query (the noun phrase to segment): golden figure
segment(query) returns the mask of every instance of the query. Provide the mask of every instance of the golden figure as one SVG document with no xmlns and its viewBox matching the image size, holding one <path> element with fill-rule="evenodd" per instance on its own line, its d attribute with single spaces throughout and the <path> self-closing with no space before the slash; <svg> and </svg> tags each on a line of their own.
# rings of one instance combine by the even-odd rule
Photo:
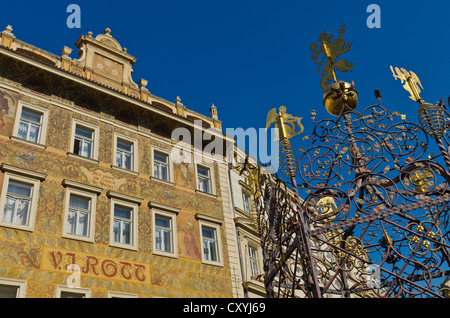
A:
<svg viewBox="0 0 450 318">
<path fill-rule="evenodd" d="M 301 122 L 302 117 L 295 117 L 285 112 L 287 111 L 285 106 L 279 106 L 279 112 L 277 112 L 276 108 L 271 109 L 267 115 L 266 128 L 267 130 L 274 122 L 276 128 L 281 129 L 280 131 L 279 138 L 274 139 L 276 140 L 285 138 L 289 139 L 299 134 L 303 133 L 304 128 Z M 300 131 L 296 131 L 296 127 L 297 125 Z"/>
<path fill-rule="evenodd" d="M 422 100 L 419 94 L 420 94 L 421 90 L 420 91 L 419 85 L 423 90 L 423 87 L 418 77 L 415 73 L 411 71 L 409 72 L 402 68 L 395 67 L 395 72 L 393 67 L 391 65 L 390 68 L 392 72 L 395 79 L 400 79 L 400 80 L 403 85 L 404 83 L 403 88 L 411 94 L 410 98 L 415 101 L 420 102 Z"/>
</svg>

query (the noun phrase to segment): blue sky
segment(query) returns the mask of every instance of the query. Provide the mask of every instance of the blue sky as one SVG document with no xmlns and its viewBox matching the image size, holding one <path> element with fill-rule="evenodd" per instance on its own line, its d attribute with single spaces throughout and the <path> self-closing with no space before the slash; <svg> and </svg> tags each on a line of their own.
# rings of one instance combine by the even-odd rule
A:
<svg viewBox="0 0 450 318">
<path fill-rule="evenodd" d="M 77 0 L 63 1 L 19 1 L 2 2 L 1 30 L 10 24 L 16 37 L 58 55 L 64 45 L 73 48 L 71 58 L 77 58 L 75 43 L 79 36 L 91 31 L 96 35 L 103 32 L 106 27 L 111 28 L 113 36 L 137 59 L 132 76 L 137 83 L 141 77 L 149 81 L 148 87 L 151 93 L 171 101 L 178 95 L 187 107 L 207 115 L 212 102 L 216 105 L 224 128 L 265 127 L 267 111 L 285 104 L 290 114 L 301 117 L 306 130 L 311 129 L 309 115 L 312 109 L 316 110 L 319 118 L 330 117 L 323 108 L 319 74 L 311 56 L 309 46 L 325 30 L 330 34 L 337 34 L 340 26 L 346 24 L 345 40 L 352 43 L 352 50 L 343 56 L 346 60 L 354 62 L 353 72 L 338 74 L 338 78 L 349 82 L 354 81 L 359 95 L 359 110 L 378 101 L 373 96 L 374 89 L 379 89 L 383 97 L 383 105 L 390 109 L 406 113 L 410 121 L 417 122 L 418 104 L 410 100 L 399 82 L 394 79 L 388 66 L 393 65 L 414 71 L 420 78 L 424 89 L 421 95 L 428 102 L 435 103 L 442 97 L 447 101 L 450 80 L 449 45 L 450 24 L 448 20 L 449 4 L 442 1 L 388 1 L 380 0 L 362 1 L 300 1 L 236 0 L 92 1 Z M 81 7 L 81 29 L 71 29 L 66 26 L 67 6 L 73 2 Z M 373 2 L 381 7 L 381 29 L 367 28 L 367 6 Z"/>
</svg>

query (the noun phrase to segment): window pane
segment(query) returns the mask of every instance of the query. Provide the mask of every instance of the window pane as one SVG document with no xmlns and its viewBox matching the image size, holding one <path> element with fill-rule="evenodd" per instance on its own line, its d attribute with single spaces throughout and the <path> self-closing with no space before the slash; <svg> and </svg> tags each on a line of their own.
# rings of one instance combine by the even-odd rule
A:
<svg viewBox="0 0 450 318">
<path fill-rule="evenodd" d="M 0 298 L 17 298 L 17 296 L 19 288 L 18 286 L 2 285 L 0 285 Z"/>
<path fill-rule="evenodd" d="M 18 137 L 25 140 L 27 139 L 28 131 L 28 127 L 29 127 L 28 123 L 20 121 L 19 126 L 18 133 Z"/>
<path fill-rule="evenodd" d="M 157 161 L 164 163 L 168 163 L 168 155 L 158 152 L 155 151 L 154 154 L 154 160 Z"/>
<path fill-rule="evenodd" d="M 14 222 L 13 221 L 13 217 L 15 208 L 16 199 L 12 198 L 7 197 L 6 202 L 4 209 L 3 221 L 10 223 Z"/>
<path fill-rule="evenodd" d="M 70 207 L 78 208 L 86 210 L 90 210 L 90 199 L 76 195 L 71 194 L 70 197 L 70 201 L 69 203 Z"/>
<path fill-rule="evenodd" d="M 80 152 L 79 154 L 86 157 L 91 158 L 92 143 L 89 141 L 83 140 L 81 146 Z"/>
<path fill-rule="evenodd" d="M 16 216 L 14 221 L 13 219 L 13 223 L 19 224 L 22 225 L 27 225 L 28 223 L 28 218 L 29 204 L 30 204 L 29 200 L 17 200 L 16 203 Z"/>
<path fill-rule="evenodd" d="M 121 150 L 127 151 L 128 152 L 132 152 L 132 148 L 133 144 L 129 142 L 128 142 L 118 139 L 117 142 L 117 148 Z"/>
<path fill-rule="evenodd" d="M 7 192 L 11 194 L 15 194 L 27 197 L 31 197 L 32 185 L 22 183 L 14 181 L 9 181 L 8 188 Z"/>
<path fill-rule="evenodd" d="M 40 126 L 39 126 L 32 124 L 31 123 L 30 128 L 29 135 L 27 139 L 28 140 L 33 142 L 38 143 L 39 136 Z"/>
<path fill-rule="evenodd" d="M 166 228 L 171 228 L 171 219 L 167 217 L 159 216 L 155 216 L 155 225 L 158 226 Z"/>
<path fill-rule="evenodd" d="M 202 236 L 206 238 L 215 239 L 215 230 L 210 228 L 202 227 Z"/>
<path fill-rule="evenodd" d="M 131 223 L 129 222 L 123 222 L 123 226 L 122 239 L 121 243 L 127 244 L 131 244 Z"/>
<path fill-rule="evenodd" d="M 61 292 L 60 297 L 63 298 L 85 298 L 85 295 L 81 293 L 64 292 Z"/>
<path fill-rule="evenodd" d="M 115 204 L 114 211 L 114 216 L 117 217 L 125 219 L 130 219 L 131 221 L 131 209 L 129 208 L 116 205 Z"/>
<path fill-rule="evenodd" d="M 93 139 L 93 135 L 94 131 L 88 128 L 82 127 L 78 125 L 76 127 L 75 134 L 81 137 L 83 137 L 91 140 Z"/>
<path fill-rule="evenodd" d="M 37 112 L 33 111 L 23 108 L 22 110 L 21 119 L 23 119 L 31 121 L 37 123 L 41 123 L 42 114 Z"/>
<path fill-rule="evenodd" d="M 209 178 L 209 169 L 201 166 L 198 166 L 197 169 L 199 175 Z"/>
</svg>

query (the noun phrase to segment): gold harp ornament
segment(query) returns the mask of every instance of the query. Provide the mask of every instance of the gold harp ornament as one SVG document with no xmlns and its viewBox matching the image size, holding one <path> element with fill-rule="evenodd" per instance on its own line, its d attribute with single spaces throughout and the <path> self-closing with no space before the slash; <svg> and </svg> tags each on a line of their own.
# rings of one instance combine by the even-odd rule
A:
<svg viewBox="0 0 450 318">
<path fill-rule="evenodd" d="M 445 117 L 442 111 L 443 103 L 436 104 L 426 103 L 420 96 L 421 90 L 423 87 L 418 76 L 414 72 L 405 70 L 404 68 L 401 68 L 390 66 L 393 75 L 396 80 L 399 79 L 405 90 L 410 93 L 410 99 L 421 104 L 418 109 L 419 121 L 422 127 L 429 136 L 436 140 L 442 139 L 445 127 Z"/>
</svg>

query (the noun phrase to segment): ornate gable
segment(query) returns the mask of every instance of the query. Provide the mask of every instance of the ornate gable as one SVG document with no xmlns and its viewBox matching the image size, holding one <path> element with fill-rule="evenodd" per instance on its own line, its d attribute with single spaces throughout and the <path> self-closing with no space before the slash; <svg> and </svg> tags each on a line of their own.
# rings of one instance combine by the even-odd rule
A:
<svg viewBox="0 0 450 318">
<path fill-rule="evenodd" d="M 80 49 L 78 53 L 81 58 L 74 60 L 74 64 L 83 69 L 86 78 L 123 92 L 129 93 L 130 89 L 138 89 L 138 85 L 132 80 L 132 65 L 136 62 L 136 58 L 128 54 L 126 48 L 122 48 L 118 41 L 111 36 L 111 31 L 108 27 L 103 34 L 99 34 L 94 38 L 91 31 L 86 35 L 80 36 L 75 45 Z"/>
</svg>

